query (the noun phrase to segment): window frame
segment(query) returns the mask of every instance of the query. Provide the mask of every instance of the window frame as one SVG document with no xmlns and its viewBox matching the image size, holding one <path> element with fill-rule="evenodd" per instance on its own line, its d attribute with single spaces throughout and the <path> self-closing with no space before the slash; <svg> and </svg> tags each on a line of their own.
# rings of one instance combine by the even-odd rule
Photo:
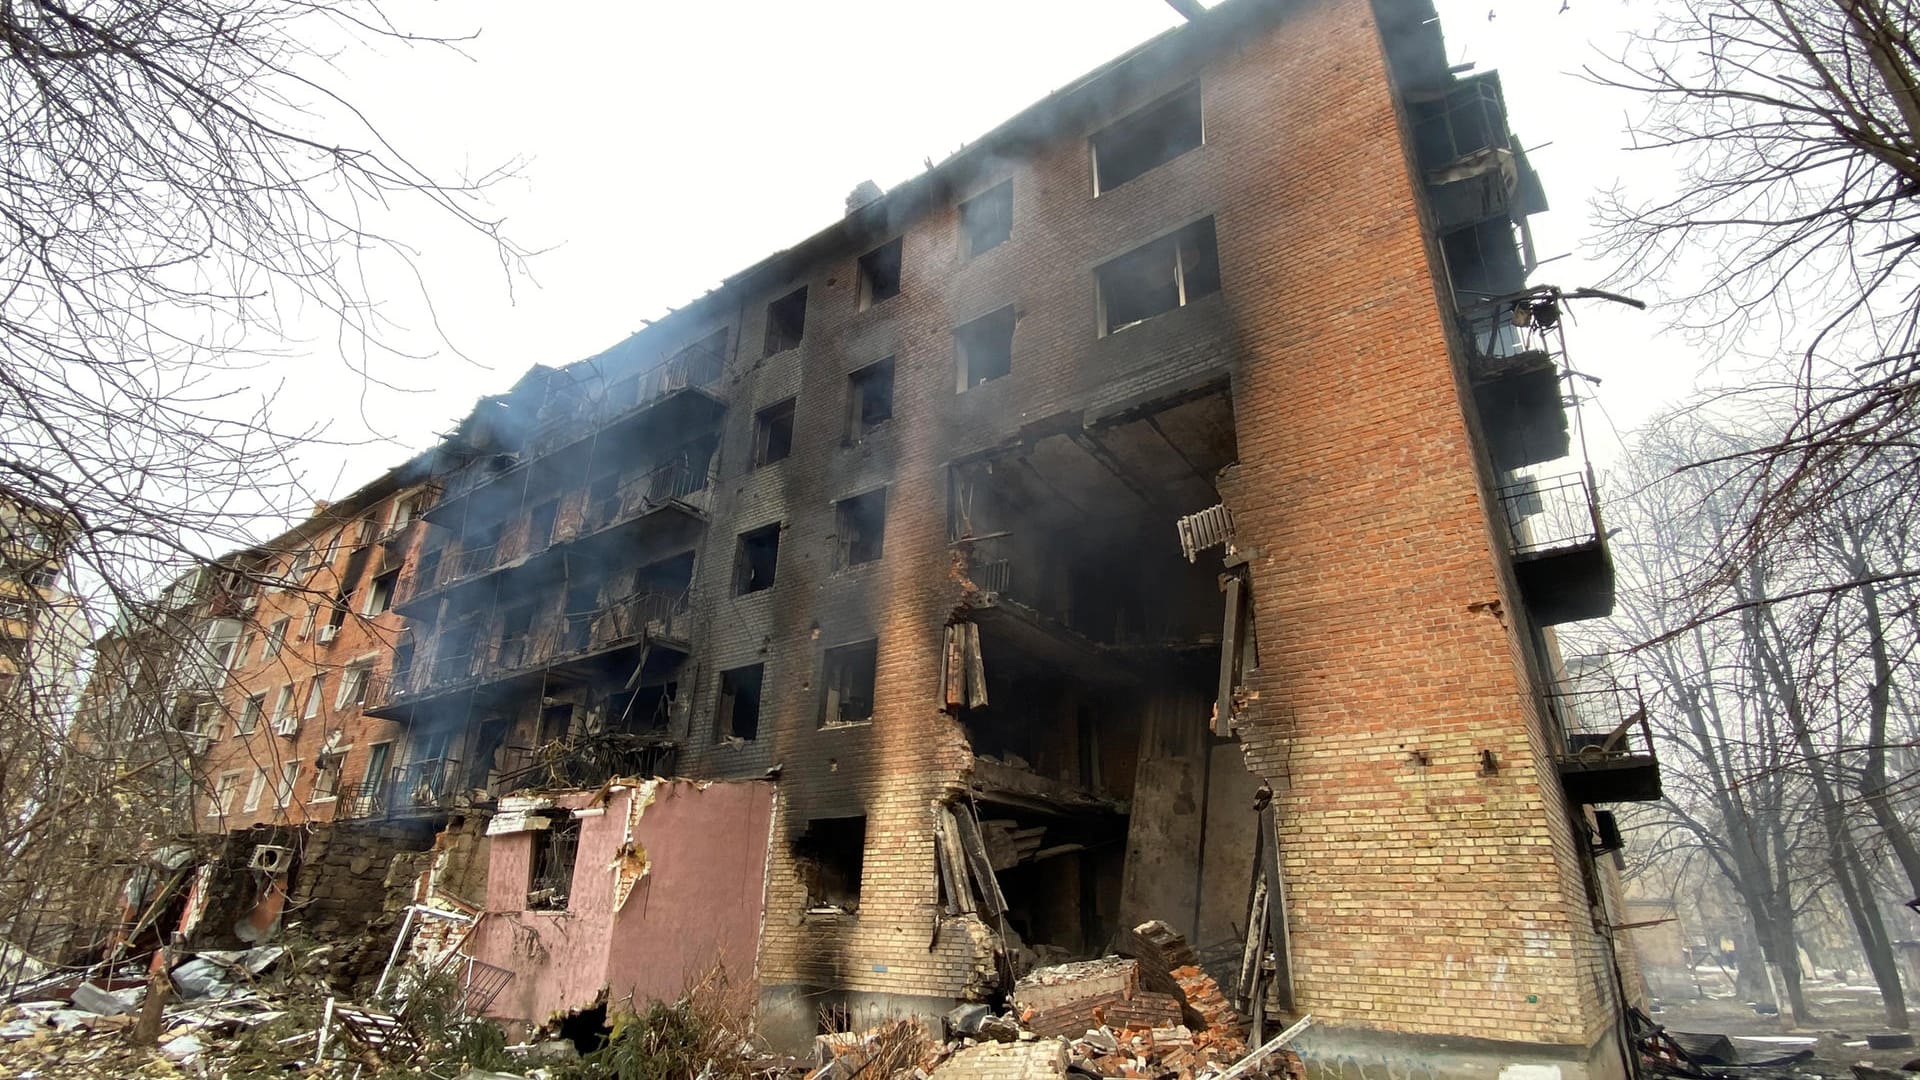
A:
<svg viewBox="0 0 1920 1080">
<path fill-rule="evenodd" d="M 1100 263 L 1093 268 L 1095 286 L 1097 338 L 1107 338 L 1182 309 L 1204 298 L 1225 291 L 1220 266 L 1217 226 L 1214 215 L 1207 214 L 1158 235 Z M 1172 282 L 1175 293 L 1175 304 L 1117 325 L 1112 324 L 1110 293 L 1115 292 L 1108 275 L 1124 269 L 1119 264 L 1142 260 L 1163 244 L 1172 256 Z M 1211 279 L 1202 274 L 1207 262 L 1198 240 L 1203 237 L 1211 241 Z M 1196 260 L 1190 271 L 1186 264 L 1189 233 L 1196 248 Z"/>
<path fill-rule="evenodd" d="M 764 468 L 788 459 L 792 456 L 795 430 L 797 419 L 797 396 L 792 396 L 765 406 L 754 413 L 754 442 L 752 460 L 754 469 Z M 771 445 L 770 434 L 783 418 L 786 430 L 784 449 L 778 457 L 767 456 Z"/>
<path fill-rule="evenodd" d="M 722 670 L 718 676 L 715 720 L 716 732 L 720 738 L 749 742 L 758 740 L 765 699 L 765 660 Z M 742 681 L 735 676 L 745 672 L 753 672 L 751 700 L 753 704 L 752 733 L 743 735 L 739 733 L 738 710 L 742 696 Z"/>
<path fill-rule="evenodd" d="M 819 666 L 817 726 L 821 729 L 858 727 L 872 724 L 876 711 L 874 699 L 877 695 L 878 639 L 874 636 L 842 643 L 821 650 Z M 866 716 L 849 719 L 845 718 L 846 697 L 840 697 L 840 687 L 832 685 L 837 679 L 836 664 L 843 665 L 856 656 L 862 656 L 868 674 L 866 680 Z"/>
<path fill-rule="evenodd" d="M 880 562 L 885 556 L 885 539 L 888 503 L 888 488 L 884 485 L 834 501 L 835 552 L 833 569 L 836 573 Z M 863 512 L 860 506 L 876 498 L 879 506 L 877 535 L 872 542 L 873 549 L 871 555 L 857 560 L 853 557 L 855 545 L 863 540 L 864 536 L 852 530 L 859 523 L 850 519 Z"/>
<path fill-rule="evenodd" d="M 798 348 L 805 341 L 808 292 L 808 285 L 801 285 L 768 302 L 764 315 L 763 357 L 769 357 Z M 797 331 L 789 338 L 783 327 L 776 323 L 776 308 L 784 309 L 787 304 L 792 304 L 799 314 Z"/>
<path fill-rule="evenodd" d="M 845 446 L 857 445 L 892 421 L 897 365 L 895 356 L 889 355 L 850 372 L 847 377 L 847 406 L 842 439 Z M 884 387 L 884 415 L 870 422 L 866 418 L 868 393 L 875 387 Z"/>
<path fill-rule="evenodd" d="M 1098 199 L 1186 155 L 1207 145 L 1205 96 L 1199 80 L 1193 80 L 1138 106 L 1115 118 L 1088 135 L 1089 168 L 1094 198 Z M 1102 183 L 1100 162 L 1103 140 L 1111 140 L 1130 135 L 1138 139 L 1147 130 L 1144 126 L 1155 111 L 1167 110 L 1170 114 L 1187 95 L 1193 96 L 1198 129 L 1193 142 L 1110 184 Z M 1126 131 L 1134 127 L 1141 127 L 1142 131 Z"/>
<path fill-rule="evenodd" d="M 900 295 L 903 291 L 904 239 L 903 234 L 880 244 L 856 259 L 857 299 L 857 311 L 866 312 Z M 891 282 L 882 280 L 891 263 Z"/>
<path fill-rule="evenodd" d="M 1014 191 L 1013 178 L 1008 177 L 958 204 L 956 208 L 962 261 L 970 261 L 1012 240 Z M 1004 232 L 983 247 L 975 245 L 975 233 L 980 221 L 969 222 L 970 208 L 976 208 L 970 212 L 976 215 L 985 211 L 991 200 L 998 201 L 1004 199 L 1005 212 L 997 214 L 1003 221 L 991 222 L 992 226 L 1004 225 Z"/>
<path fill-rule="evenodd" d="M 777 585 L 780 541 L 784 525 L 777 521 L 737 534 L 733 595 L 737 597 L 768 591 Z M 749 548 L 759 537 L 771 535 L 773 539 L 773 557 L 769 564 L 765 583 L 749 586 L 749 577 L 753 569 L 753 562 L 749 555 Z"/>
</svg>

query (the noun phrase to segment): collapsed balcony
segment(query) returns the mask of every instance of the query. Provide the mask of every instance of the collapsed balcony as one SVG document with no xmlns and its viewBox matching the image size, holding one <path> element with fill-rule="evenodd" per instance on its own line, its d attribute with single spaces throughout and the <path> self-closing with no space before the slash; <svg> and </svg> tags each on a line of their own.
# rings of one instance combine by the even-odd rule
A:
<svg viewBox="0 0 1920 1080">
<path fill-rule="evenodd" d="M 950 474 L 953 575 L 959 594 L 946 635 L 943 706 L 957 717 L 973 752 L 966 806 L 959 805 L 941 886 L 948 911 L 987 914 L 1004 926 L 1012 967 L 1099 955 L 1116 931 L 1170 911 L 1183 931 L 1225 941 L 1242 911 L 1201 909 L 1202 888 L 1243 899 L 1247 872 L 1222 844 L 1251 848 L 1210 801 L 1212 758 L 1237 759 L 1239 749 L 1208 735 L 1219 668 L 1223 604 L 1218 568 L 1187 561 L 1174 522 L 1220 502 L 1214 479 L 1237 455 L 1232 399 L 1226 386 L 1217 384 L 1180 390 L 1098 419 L 1070 413 L 1028 425 L 1017 445 L 954 465 Z"/>
<path fill-rule="evenodd" d="M 1579 804 L 1659 800 L 1663 793 L 1645 702 L 1636 687 L 1568 680 L 1545 695 L 1547 714 L 1559 738 L 1557 768 L 1569 800 Z"/>
</svg>

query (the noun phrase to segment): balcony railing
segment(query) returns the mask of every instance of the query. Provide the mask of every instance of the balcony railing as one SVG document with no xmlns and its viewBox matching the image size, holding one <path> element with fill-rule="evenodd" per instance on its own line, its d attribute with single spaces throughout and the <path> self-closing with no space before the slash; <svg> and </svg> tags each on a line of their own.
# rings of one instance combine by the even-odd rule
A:
<svg viewBox="0 0 1920 1080">
<path fill-rule="evenodd" d="M 588 612 L 555 614 L 537 622 L 528 631 L 484 645 L 415 661 L 410 668 L 391 676 L 370 676 L 367 686 L 368 709 L 402 704 L 427 692 L 450 689 L 476 679 L 503 677 L 639 640 L 646 633 L 669 639 L 681 639 L 690 605 L 690 593 L 685 589 L 676 592 L 648 591 L 634 594 Z"/>
<path fill-rule="evenodd" d="M 1499 489 L 1499 495 L 1516 556 L 1533 556 L 1560 549 L 1595 544 L 1601 539 L 1601 525 L 1591 477 L 1585 471 L 1548 478 L 1529 478 Z"/>
<path fill-rule="evenodd" d="M 461 761 L 449 758 L 436 758 L 418 761 L 392 769 L 391 789 L 388 795 L 391 811 L 401 813 L 411 810 L 441 809 L 451 805 L 452 799 L 462 788 Z"/>
<path fill-rule="evenodd" d="M 598 785 L 616 776 L 642 778 L 671 776 L 676 766 L 678 746 L 662 735 L 615 731 L 577 735 L 537 747 L 505 747 L 499 757 L 501 767 L 494 780 L 497 793 L 504 794 L 535 787 L 581 787 Z"/>
<path fill-rule="evenodd" d="M 582 536 L 614 525 L 671 502 L 705 489 L 707 482 L 706 462 L 702 459 L 697 468 L 689 455 L 682 456 L 624 479 L 612 496 L 600 499 L 590 505 L 580 531 Z"/>
<path fill-rule="evenodd" d="M 696 346 L 638 375 L 611 383 L 604 395 L 596 399 L 588 398 L 555 410 L 555 416 L 543 417 L 539 428 L 529 441 L 529 452 L 540 454 L 567 444 L 580 436 L 586 428 L 599 426 L 684 389 L 710 386 L 718 382 L 722 374 L 723 358 Z"/>
<path fill-rule="evenodd" d="M 386 783 L 376 781 L 341 785 L 337 791 L 336 816 L 343 819 L 367 819 L 384 817 L 387 809 Z"/>
<path fill-rule="evenodd" d="M 1654 800 L 1661 796 L 1660 780 L 1647 708 L 1637 686 L 1580 682 L 1562 683 L 1544 696 L 1549 719 L 1562 742 L 1558 753 L 1559 771 L 1571 797 L 1581 803 Z"/>
</svg>

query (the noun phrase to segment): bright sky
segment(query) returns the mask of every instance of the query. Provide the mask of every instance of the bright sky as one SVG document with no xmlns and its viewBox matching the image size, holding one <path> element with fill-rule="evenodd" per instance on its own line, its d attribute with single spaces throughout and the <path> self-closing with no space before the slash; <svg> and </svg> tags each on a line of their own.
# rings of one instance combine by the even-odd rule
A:
<svg viewBox="0 0 1920 1080">
<path fill-rule="evenodd" d="M 445 354 L 381 367 L 407 394 L 363 385 L 343 372 L 331 339 L 291 346 L 311 359 L 272 365 L 286 380 L 277 412 L 283 429 L 338 416 L 331 434 L 350 441 L 364 424 L 392 441 L 311 447 L 302 466 L 316 495 L 340 495 L 433 441 L 481 395 L 503 389 L 532 363 L 562 364 L 591 355 L 769 253 L 806 237 L 840 216 L 844 195 L 863 178 L 890 188 L 1076 76 L 1180 21 L 1163 0 L 906 0 L 879 6 L 868 0 L 715 0 L 542 9 L 490 0 L 457 5 L 419 7 L 426 28 L 480 28 L 464 55 L 383 45 L 382 55 L 345 57 L 345 94 L 421 164 L 444 173 L 524 159 L 521 175 L 494 191 L 491 201 L 521 245 L 545 250 L 529 264 L 533 280 L 508 281 L 479 244 L 430 220 L 404 221 L 440 324 L 466 357 Z M 1628 100 L 1585 83 L 1575 74 L 1629 26 L 1652 18 L 1654 4 L 1610 0 L 1522 0 L 1439 0 L 1452 59 L 1501 71 L 1514 127 L 1543 177 L 1554 211 L 1533 220 L 1540 257 L 1566 256 L 1541 268 L 1534 281 L 1573 286 L 1598 282 L 1601 264 L 1585 246 L 1591 196 L 1641 167 L 1621 150 Z M 1592 307 L 1575 311 L 1574 364 L 1602 379 L 1604 414 L 1589 412 L 1597 455 L 1612 455 L 1610 420 L 1624 430 L 1687 389 L 1698 364 L 1655 316 Z M 428 321 L 395 278 L 391 316 L 419 329 Z"/>
</svg>

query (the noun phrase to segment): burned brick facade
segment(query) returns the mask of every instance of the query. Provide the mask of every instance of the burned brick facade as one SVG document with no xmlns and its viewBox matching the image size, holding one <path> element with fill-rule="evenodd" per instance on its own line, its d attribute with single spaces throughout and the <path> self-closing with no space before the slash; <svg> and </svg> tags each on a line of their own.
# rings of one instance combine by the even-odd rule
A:
<svg viewBox="0 0 1920 1080">
<path fill-rule="evenodd" d="M 405 728 L 376 804 L 383 815 L 483 810 L 516 793 L 592 789 L 611 778 L 778 779 L 756 971 L 766 1034 L 793 1043 L 827 1017 L 858 1024 L 1004 993 L 1028 964 L 1099 956 L 1139 923 L 1165 919 L 1227 986 L 1250 964 L 1273 1008 L 1319 1018 L 1303 1049 L 1311 1068 L 1389 1073 L 1408 1060 L 1544 1064 L 1578 1075 L 1618 1075 L 1622 977 L 1608 940 L 1610 881 L 1592 852 L 1593 804 L 1658 790 L 1651 760 L 1611 733 L 1571 766 L 1551 625 L 1608 610 L 1613 586 L 1591 484 L 1560 393 L 1557 290 L 1527 290 L 1526 216 L 1545 207 L 1491 75 L 1455 78 L 1423 0 L 1229 0 L 1012 119 L 945 163 L 883 195 L 850 200 L 847 217 L 597 357 L 529 375 L 477 409 L 443 445 L 393 602 L 408 627 L 368 685 L 367 713 Z M 1247 951 L 1249 886 L 1267 880 L 1272 947 Z M 531 840 L 526 884 L 489 882 L 488 896 L 551 904 Z"/>
</svg>

